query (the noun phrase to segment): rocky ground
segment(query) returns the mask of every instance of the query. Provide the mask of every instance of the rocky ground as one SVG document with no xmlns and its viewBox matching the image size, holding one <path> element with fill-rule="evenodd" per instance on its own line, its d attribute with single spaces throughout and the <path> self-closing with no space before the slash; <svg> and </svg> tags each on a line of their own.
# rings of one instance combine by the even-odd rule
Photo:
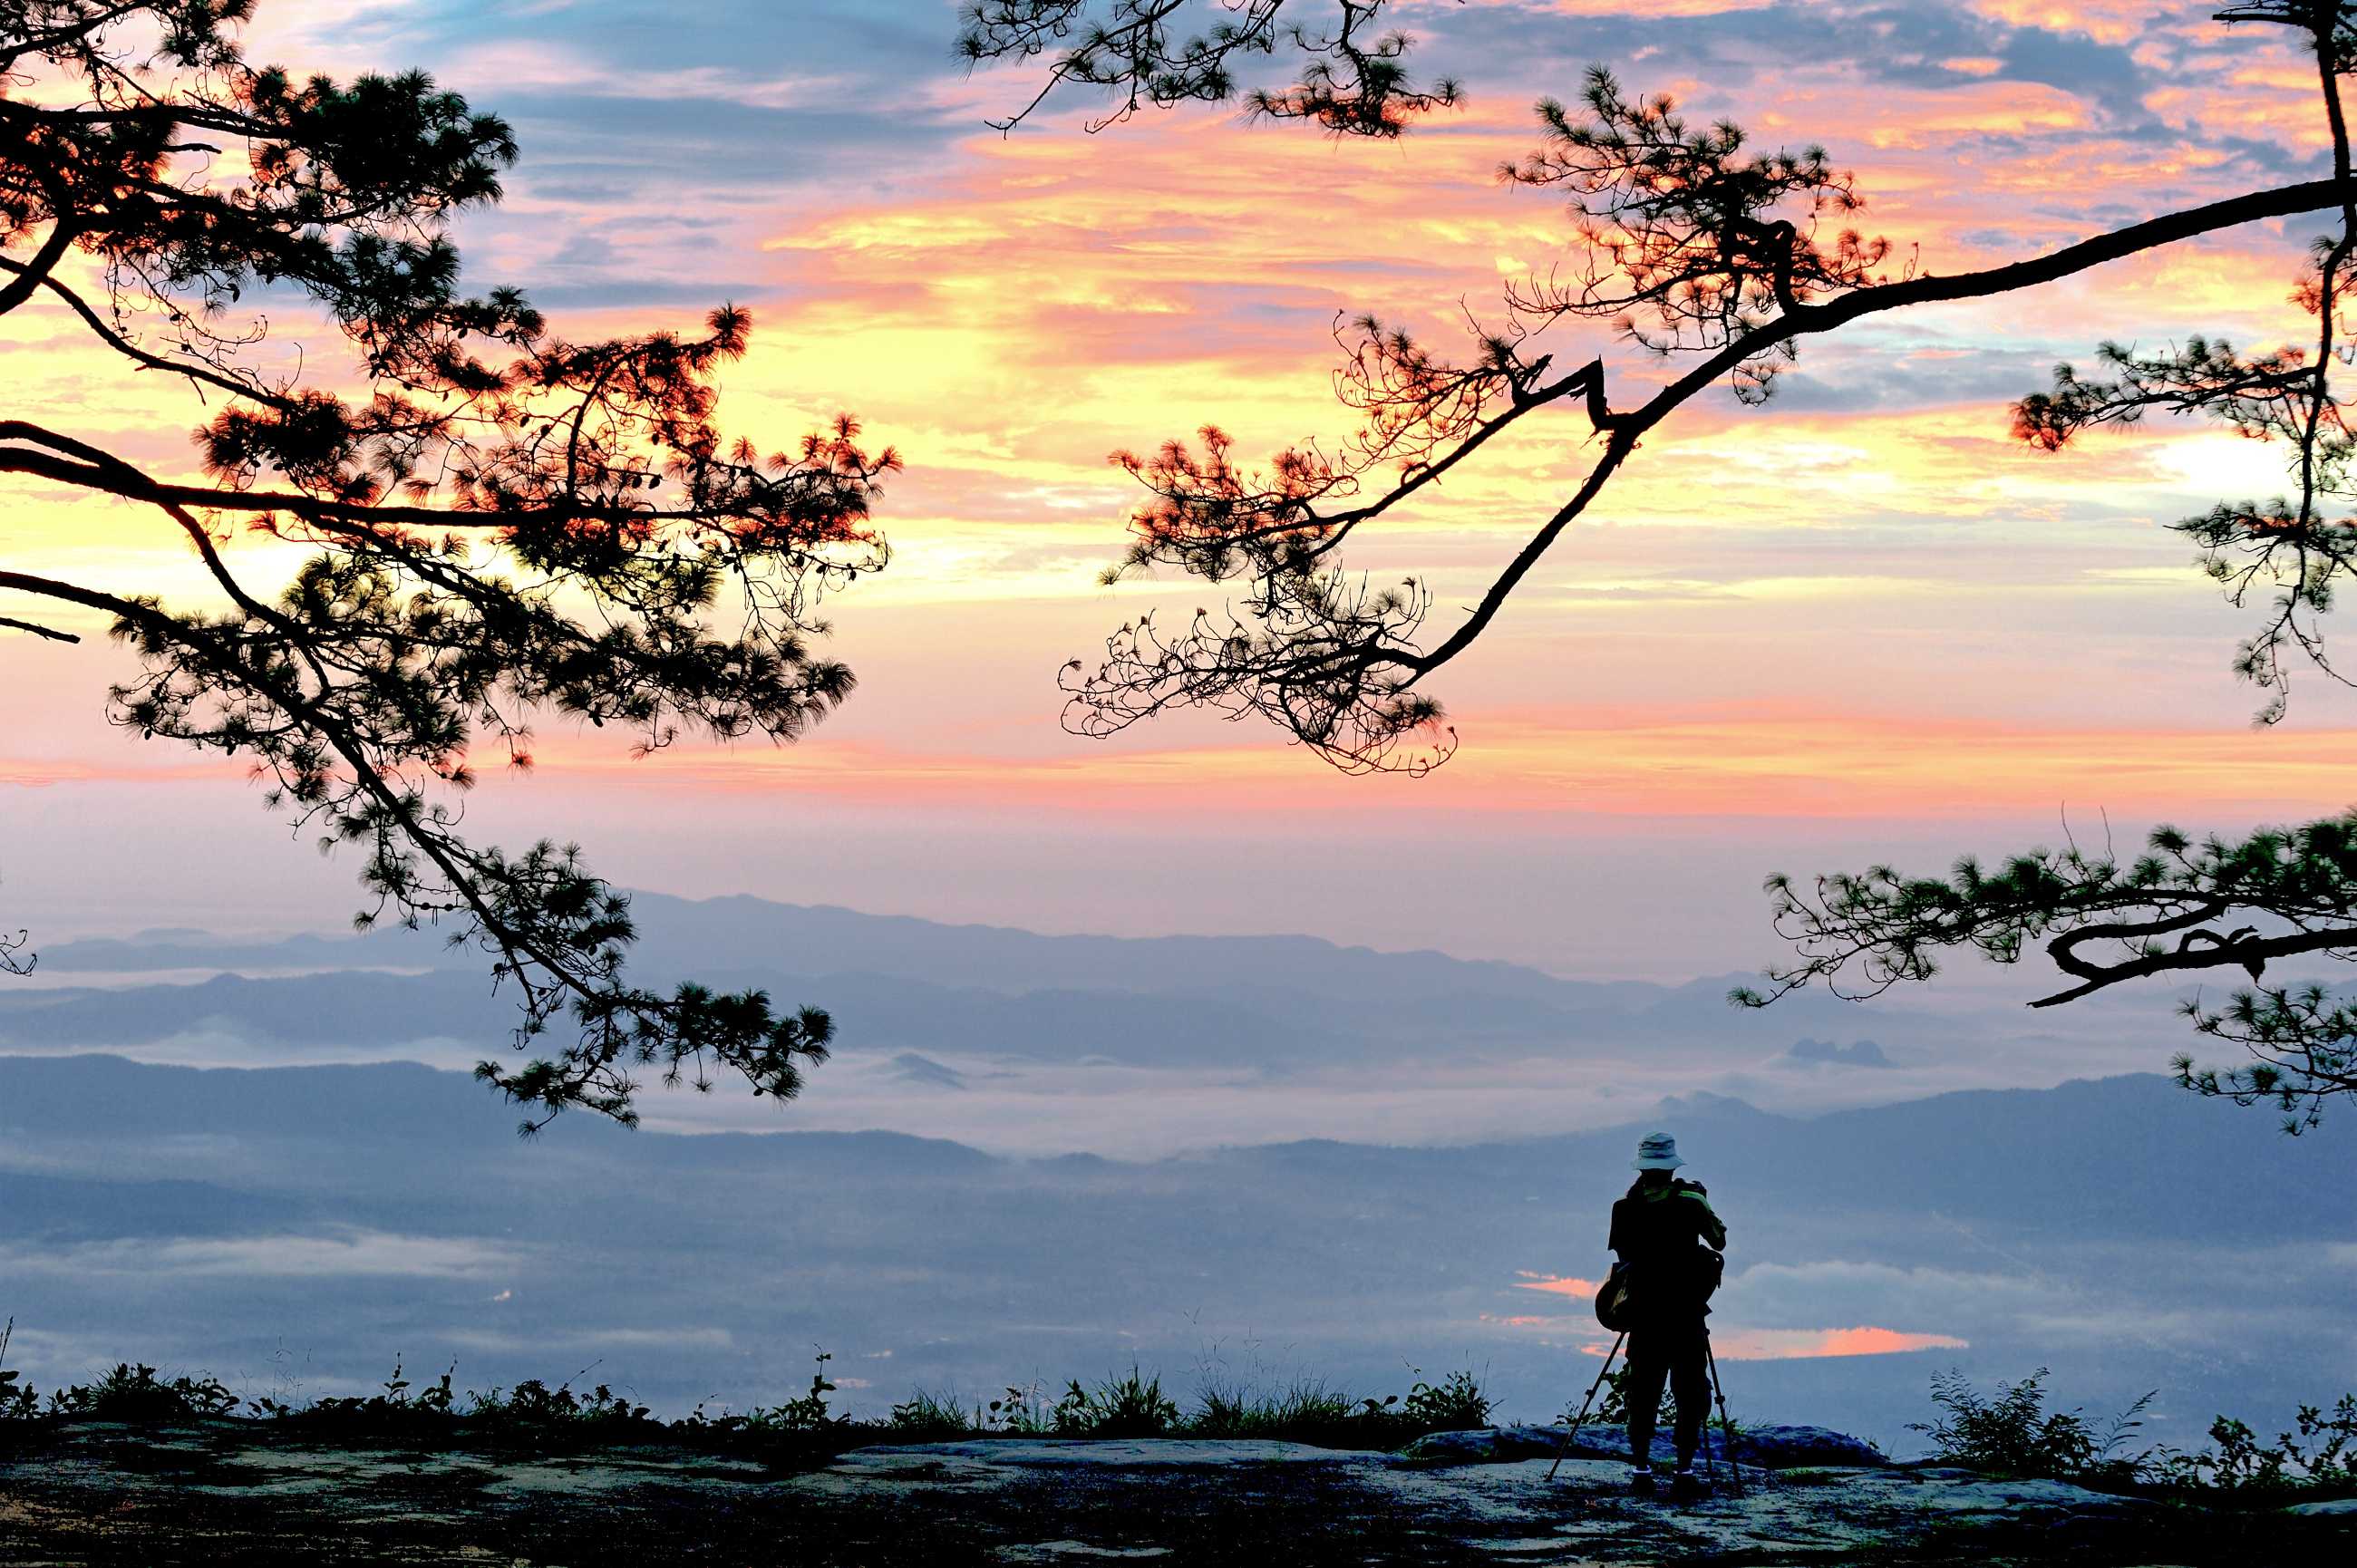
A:
<svg viewBox="0 0 2357 1568">
<path fill-rule="evenodd" d="M 1833 1434 L 1779 1428 L 1740 1452 L 1785 1467 L 1744 1466 L 1739 1498 L 1723 1465 L 1717 1494 L 1684 1506 L 1630 1496 L 1611 1431 L 1587 1434 L 1552 1485 L 1545 1476 L 1558 1434 L 1540 1429 L 1443 1434 L 1394 1455 L 1266 1442 L 993 1439 L 859 1449 L 804 1466 L 658 1445 L 565 1453 L 327 1441 L 264 1423 L 223 1422 L 139 1430 L 97 1423 L 43 1425 L 0 1439 L 0 1564 L 527 1564 L 531 1565 L 1019 1563 L 1295 1564 L 2007 1563 L 2265 1565 L 2353 1560 L 2357 1510 L 2213 1510 L 2102 1495 L 2054 1482 L 1994 1482 L 1957 1469 L 1889 1466 Z"/>
</svg>

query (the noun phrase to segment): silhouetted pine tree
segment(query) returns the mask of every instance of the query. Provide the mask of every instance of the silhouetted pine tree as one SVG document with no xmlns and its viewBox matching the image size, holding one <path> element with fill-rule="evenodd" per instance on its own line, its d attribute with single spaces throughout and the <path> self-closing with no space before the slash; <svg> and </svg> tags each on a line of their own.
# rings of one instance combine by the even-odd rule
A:
<svg viewBox="0 0 2357 1568">
<path fill-rule="evenodd" d="M 2263 984 L 2272 966 L 2307 955 L 2357 961 L 2357 811 L 2303 824 L 2197 842 L 2173 826 L 2155 831 L 2141 856 L 2040 849 L 2013 858 L 1993 875 L 1967 858 L 1945 879 L 1906 876 L 1888 867 L 1818 878 L 1805 889 L 1782 876 L 1769 883 L 1777 929 L 1796 945 L 1796 961 L 1770 971 L 1765 991 L 1738 991 L 1737 1000 L 1756 1006 L 1813 981 L 1855 996 L 1932 974 L 1936 951 L 1964 947 L 2009 964 L 2034 940 L 2073 983 L 2031 1004 L 2052 1006 L 2127 981 L 2241 972 L 2250 982 L 2216 1004 L 2198 996 L 2183 1009 L 2200 1033 L 2240 1047 L 2245 1060 L 2223 1069 L 2176 1058 L 2178 1081 L 2196 1092 L 2277 1107 L 2291 1133 L 2315 1125 L 2328 1099 L 2357 1091 L 2357 1003 L 2324 983 Z M 2310 317 L 2313 345 L 2244 355 L 2222 339 L 2196 337 L 2170 352 L 2148 355 L 2110 341 L 2098 348 L 2102 380 L 2058 366 L 2051 387 L 2015 405 L 2014 434 L 2042 451 L 2059 452 L 2085 429 L 2162 412 L 2202 416 L 2285 448 L 2289 489 L 2272 499 L 2223 502 L 2179 524 L 2235 606 L 2264 599 L 2262 626 L 2239 650 L 2234 669 L 2266 694 L 2257 720 L 2272 725 L 2287 711 L 2292 669 L 2303 664 L 2344 685 L 2355 684 L 2328 653 L 2319 620 L 2357 564 L 2357 474 L 2345 387 L 2334 376 L 2353 356 L 2343 334 L 2357 285 L 2357 199 L 2341 81 L 2357 70 L 2357 13 L 2330 0 L 2268 0 L 2220 12 L 2221 20 L 2289 26 L 2305 35 L 2332 149 L 2337 230 L 2317 240 L 2293 295 Z"/>
<path fill-rule="evenodd" d="M 2029 288 L 2252 220 L 2337 209 L 2352 191 L 2346 176 L 2262 189 L 2130 225 L 2032 259 L 1959 275 L 1930 275 L 1855 225 L 1865 198 L 1822 146 L 1754 153 L 1740 126 L 1690 124 L 1668 96 L 1633 96 L 1597 67 L 1573 105 L 1542 102 L 1540 145 L 1499 172 L 1510 182 L 1568 194 L 1577 220 L 1571 263 L 1507 294 L 1500 327 L 1475 330 L 1469 354 L 1452 360 L 1369 317 L 1339 322 L 1337 389 L 1361 426 L 1340 448 L 1289 447 L 1261 470 L 1241 466 L 1216 424 L 1201 427 L 1200 446 L 1168 441 L 1150 455 L 1114 454 L 1149 493 L 1131 517 L 1132 547 L 1110 576 L 1165 564 L 1240 588 L 1232 611 L 1166 629 L 1150 618 L 1118 628 L 1100 660 L 1067 665 L 1068 728 L 1103 736 L 1176 706 L 1205 706 L 1232 718 L 1257 713 L 1345 770 L 1427 770 L 1457 745 L 1428 679 L 1479 639 L 1531 569 L 1593 504 L 1653 428 L 1721 381 L 1747 403 L 1766 403 L 1804 339 L 1885 312 Z M 1453 627 L 1427 636 L 1432 597 L 1420 577 L 1376 585 L 1345 567 L 1342 546 L 1467 462 L 1507 427 L 1558 409 L 1585 425 L 1557 437 L 1567 449 L 1586 435 L 1586 469 Z M 1047 91 L 1069 80 L 1132 89 L 1157 102 L 1138 39 L 1163 38 L 1146 56 L 1201 63 L 1194 77 L 1171 65 L 1173 96 L 1222 97 L 1233 85 L 1212 70 L 1216 48 L 1168 45 L 1167 27 L 1182 5 L 1123 3 L 1092 32 L 1065 48 Z M 1600 354 L 1564 374 L 1531 341 L 1540 328 L 1586 321 L 1681 369 L 1633 406 L 1615 407 Z M 983 57 L 1042 49 L 1040 26 L 1076 27 L 1092 8 L 1077 4 L 981 8 Z M 1253 7 L 1254 48 L 1313 49 L 1316 39 L 1277 32 L 1273 7 Z M 2040 407 L 2048 438 L 2096 413 L 2058 398 Z M 2345 37 L 2342 8 L 2327 6 L 2323 37 Z M 2255 669 L 2276 680 L 2264 639 Z M 1004 21 L 1009 10 L 1031 19 L 1028 34 Z M 1369 131 L 1343 114 L 1329 128 Z M 1374 6 L 1344 7 L 1363 22 Z"/>
<path fill-rule="evenodd" d="M 683 732 L 791 741 L 851 692 L 851 671 L 813 651 L 819 595 L 886 564 L 868 504 L 895 454 L 864 450 L 848 418 L 771 456 L 715 426 L 716 375 L 747 349 L 748 314 L 724 306 L 694 332 L 578 343 L 556 335 L 515 290 L 461 293 L 450 216 L 496 199 L 517 148 L 506 124 L 418 74 L 301 79 L 246 61 L 236 40 L 253 0 L 0 0 L 0 314 L 38 307 L 84 331 L 122 366 L 185 378 L 215 409 L 197 435 L 205 482 L 161 478 L 92 441 L 19 417 L 0 418 L 0 470 L 127 501 L 196 552 L 219 605 L 175 609 L 149 592 L 0 567 L 16 631 L 73 641 L 31 604 L 100 611 L 143 671 L 111 694 L 115 723 L 250 762 L 296 823 L 361 854 L 370 921 L 436 922 L 481 950 L 522 1006 L 517 1044 L 544 1051 L 513 1069 L 486 1061 L 479 1074 L 544 1119 L 574 1106 L 631 1121 L 636 1067 L 703 1083 L 717 1063 L 769 1095 L 791 1096 L 832 1033 L 822 1011 L 777 1012 L 763 993 L 640 988 L 623 973 L 632 928 L 625 899 L 584 870 L 576 848 L 543 843 L 512 855 L 461 837 L 457 804 L 485 744 L 527 766 L 533 715 L 551 711 L 630 732 L 643 752 Z M 234 311 L 257 288 L 305 295 L 347 339 L 356 371 L 342 392 L 254 364 L 261 327 Z M 301 545 L 309 554 L 289 582 L 252 584 L 231 542 L 241 531 Z"/>
<path fill-rule="evenodd" d="M 2357 198 L 2341 82 L 2357 68 L 2357 8 L 2341 0 L 2260 0 L 2220 10 L 2219 21 L 2294 28 L 2313 59 L 2333 174 L 2170 213 L 2008 265 L 1950 276 L 1926 275 L 1854 226 L 1864 198 L 1822 147 L 1755 153 L 1740 126 L 1689 124 L 1668 96 L 1632 97 L 1603 69 L 1591 70 L 1576 105 L 1540 103 L 1541 145 L 1501 176 L 1571 197 L 1579 251 L 1567 269 L 1508 294 L 1501 328 L 1476 331 L 1470 353 L 1453 360 L 1368 317 L 1340 323 L 1338 391 L 1361 426 L 1339 449 L 1297 446 L 1257 470 L 1240 465 L 1221 428 L 1114 460 L 1145 486 L 1126 556 L 1107 577 L 1164 565 L 1240 588 L 1230 611 L 1168 630 L 1148 617 L 1117 629 L 1101 660 L 1066 666 L 1067 727 L 1101 737 L 1178 706 L 1263 716 L 1341 769 L 1421 772 L 1446 761 L 1458 741 L 1426 681 L 1480 638 L 1527 574 L 1599 497 L 1650 430 L 1722 380 L 1747 403 L 1765 403 L 1804 339 L 1888 311 L 2024 289 L 2258 219 L 2330 213 L 2339 227 L 2317 242 L 2296 294 L 2313 319 L 2313 344 L 2250 355 L 2212 338 L 2156 356 L 2105 343 L 2097 378 L 2061 366 L 2052 387 L 2016 405 L 2015 435 L 2051 453 L 2091 426 L 2165 412 L 2201 414 L 2287 448 L 2292 489 L 2273 501 L 2225 503 L 2179 524 L 2236 604 L 2264 599 L 2268 613 L 2234 663 L 2264 693 L 2263 723 L 2280 718 L 2297 663 L 2342 682 L 2317 623 L 2356 564 L 2352 436 L 2334 369 L 2357 352 L 2341 336 L 2357 273 Z M 1907 878 L 1887 869 L 1821 879 L 1811 892 L 1772 881 L 1778 926 L 1799 945 L 1799 961 L 1737 999 L 1756 1004 L 1815 980 L 1859 995 L 1931 974 L 1935 950 L 1965 945 L 2008 962 L 2037 939 L 2075 983 L 2038 1004 L 2049 1006 L 2132 978 L 2240 970 L 2255 987 L 2189 1010 L 2198 1030 L 2244 1047 L 2251 1060 L 2230 1070 L 2176 1064 L 2189 1089 L 2281 1107 L 2291 1128 L 2312 1125 L 2326 1098 L 2357 1089 L 2357 1009 L 2323 987 L 2255 988 L 2272 961 L 2300 953 L 2357 958 L 2357 814 L 2201 843 L 2164 828 L 2142 858 L 2036 851 L 1990 876 L 1967 861 L 1947 881 Z M 1397 71 L 1408 41 L 1391 38 L 1372 75 L 1342 44 L 1372 24 L 1380 4 L 1257 3 L 1180 43 L 1187 0 L 1009 0 L 969 7 L 964 52 L 974 60 L 1054 56 L 1041 97 L 1074 82 L 1114 93 L 1108 124 L 1147 104 L 1232 97 L 1237 57 L 1291 49 L 1309 62 L 1293 92 L 1250 99 L 1250 108 L 1351 134 L 1394 135 L 1458 97 L 1453 84 L 1418 96 Z M 1452 628 L 1427 638 L 1433 596 L 1420 578 L 1374 585 L 1344 568 L 1341 548 L 1520 422 L 1562 407 L 1583 423 L 1587 467 Z M 1529 341 L 1538 328 L 1581 320 L 1682 368 L 1634 406 L 1615 407 L 1601 355 L 1564 374 Z"/>
<path fill-rule="evenodd" d="M 1303 120 L 1339 134 L 1396 137 L 1417 119 L 1460 102 L 1458 84 L 1444 79 L 1426 90 L 1415 86 L 1404 63 L 1412 41 L 1405 32 L 1376 30 L 1388 0 L 971 0 L 963 6 L 959 51 L 971 66 L 1050 58 L 1046 78 L 1034 97 L 993 126 L 1008 132 L 1068 84 L 1095 89 L 1114 105 L 1089 124 L 1092 131 L 1131 118 L 1141 107 L 1231 100 L 1241 93 L 1255 117 Z M 1297 81 L 1286 89 L 1242 91 L 1239 65 L 1282 50 L 1305 57 Z"/>
</svg>

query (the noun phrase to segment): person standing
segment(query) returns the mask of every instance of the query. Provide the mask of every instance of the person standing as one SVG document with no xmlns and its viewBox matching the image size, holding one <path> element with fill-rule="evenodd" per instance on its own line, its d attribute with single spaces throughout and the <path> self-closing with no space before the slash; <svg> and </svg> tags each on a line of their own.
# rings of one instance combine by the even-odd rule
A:
<svg viewBox="0 0 2357 1568">
<path fill-rule="evenodd" d="M 1710 1405 L 1706 1318 L 1727 1233 L 1702 1185 L 1673 1175 L 1683 1164 L 1672 1134 L 1657 1132 L 1645 1134 L 1631 1165 L 1639 1174 L 1630 1191 L 1612 1207 L 1609 1246 L 1625 1267 L 1630 1283 L 1631 1325 L 1623 1388 L 1632 1465 L 1631 1486 L 1649 1491 L 1654 1484 L 1651 1448 L 1665 1381 L 1674 1400 L 1674 1493 L 1691 1497 L 1701 1489 L 1692 1466 Z"/>
</svg>

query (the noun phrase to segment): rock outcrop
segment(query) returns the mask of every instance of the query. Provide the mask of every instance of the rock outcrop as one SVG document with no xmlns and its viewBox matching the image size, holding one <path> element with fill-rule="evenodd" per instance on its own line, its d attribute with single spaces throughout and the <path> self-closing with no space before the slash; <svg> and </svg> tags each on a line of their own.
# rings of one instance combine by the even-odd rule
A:
<svg viewBox="0 0 2357 1568">
<path fill-rule="evenodd" d="M 227 1421 L 139 1430 L 91 1422 L 0 1431 L 0 1563 L 484 1564 L 650 1568 L 656 1564 L 1227 1563 L 1309 1568 L 1368 1564 L 1927 1563 L 2259 1563 L 2348 1561 L 2357 1515 L 2335 1509 L 2216 1515 L 2048 1482 L 1996 1481 L 1966 1471 L 1885 1462 L 1742 1468 L 1743 1486 L 1686 1505 L 1631 1496 L 1621 1458 L 1597 1456 L 1586 1435 L 1552 1486 L 1544 1478 L 1559 1434 L 1540 1427 L 1439 1435 L 1404 1454 L 1338 1451 L 1281 1442 L 997 1438 L 858 1449 L 797 1466 L 660 1444 L 558 1452 L 468 1444 L 432 1449 L 333 1439 L 269 1423 Z M 1762 1455 L 1859 1454 L 1836 1434 L 1790 1428 L 1756 1430 Z"/>
<path fill-rule="evenodd" d="M 1824 1427 L 1803 1425 L 1738 1427 L 1731 1447 L 1736 1458 L 1745 1465 L 1777 1470 L 1803 1466 L 1884 1467 L 1891 1462 L 1874 1445 Z M 1563 1428 L 1517 1425 L 1436 1434 L 1413 1443 L 1403 1452 L 1405 1458 L 1439 1465 L 1502 1462 L 1533 1458 L 1551 1459 L 1565 1449 L 1566 1432 Z M 1630 1449 L 1624 1427 L 1598 1423 L 1581 1426 L 1572 1442 L 1571 1452 L 1584 1458 L 1626 1459 Z M 1729 1447 L 1722 1431 L 1706 1431 L 1700 1457 L 1723 1462 Z M 1657 1434 L 1650 1451 L 1658 1465 L 1670 1465 L 1674 1458 L 1670 1438 Z"/>
</svg>

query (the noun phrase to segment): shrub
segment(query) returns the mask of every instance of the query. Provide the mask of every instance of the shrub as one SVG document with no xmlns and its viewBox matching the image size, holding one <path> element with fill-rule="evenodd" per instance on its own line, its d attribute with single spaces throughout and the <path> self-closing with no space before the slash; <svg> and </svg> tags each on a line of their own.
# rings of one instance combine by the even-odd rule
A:
<svg viewBox="0 0 2357 1568">
<path fill-rule="evenodd" d="M 52 1391 L 48 1409 L 54 1414 L 113 1422 L 154 1423 L 235 1414 L 242 1400 L 216 1378 L 192 1379 L 184 1375 L 166 1381 L 159 1379 L 154 1367 L 145 1364 L 120 1363 L 96 1383 Z"/>
<path fill-rule="evenodd" d="M 1437 1384 L 1424 1382 L 1419 1372 L 1400 1412 L 1409 1421 L 1429 1431 L 1452 1431 L 1486 1427 L 1496 1402 L 1485 1395 L 1471 1371 L 1460 1369 Z"/>
<path fill-rule="evenodd" d="M 2222 1415 L 2213 1422 L 2209 1434 L 2214 1449 L 2204 1454 L 2168 1454 L 2154 1469 L 2159 1479 L 2173 1486 L 2238 1492 L 2357 1491 L 2357 1396 L 2344 1394 L 2328 1415 L 2318 1406 L 2300 1406 L 2297 1415 L 2298 1434 L 2280 1433 L 2272 1444 L 2261 1444 L 2253 1429 L 2242 1421 Z"/>
<path fill-rule="evenodd" d="M 2112 1421 L 2100 1436 L 2080 1411 L 2047 1412 L 2044 1385 L 2050 1369 L 2042 1368 L 2013 1385 L 1999 1384 L 1995 1398 L 1985 1397 L 1956 1369 L 1932 1379 L 1931 1398 L 1947 1413 L 1929 1423 L 1910 1423 L 1909 1429 L 1928 1434 L 1939 1459 L 1991 1474 L 2027 1478 L 2050 1478 L 2123 1484 L 2135 1480 L 2147 1468 L 2152 1451 L 2127 1459 L 2115 1453 L 2141 1424 L 2140 1415 L 2156 1395 L 2148 1392 Z"/>
</svg>

